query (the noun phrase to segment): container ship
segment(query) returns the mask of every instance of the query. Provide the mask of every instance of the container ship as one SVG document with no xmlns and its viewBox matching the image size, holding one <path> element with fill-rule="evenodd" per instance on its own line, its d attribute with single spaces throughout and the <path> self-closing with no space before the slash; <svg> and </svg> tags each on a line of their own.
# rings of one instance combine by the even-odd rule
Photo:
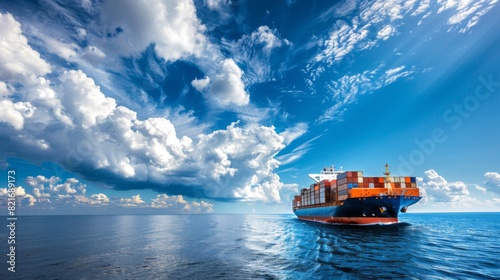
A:
<svg viewBox="0 0 500 280">
<path fill-rule="evenodd" d="M 418 202 L 421 198 L 415 177 L 390 177 L 389 165 L 385 164 L 384 177 L 364 177 L 362 171 L 349 171 L 335 170 L 334 166 L 325 168 L 318 174 L 309 174 L 309 177 L 316 182 L 308 188 L 302 188 L 300 195 L 294 196 L 293 205 L 293 210 L 299 219 L 334 224 L 366 225 L 379 224 L 390 224 L 398 222 L 398 213 L 407 211 L 408 207 Z"/>
</svg>

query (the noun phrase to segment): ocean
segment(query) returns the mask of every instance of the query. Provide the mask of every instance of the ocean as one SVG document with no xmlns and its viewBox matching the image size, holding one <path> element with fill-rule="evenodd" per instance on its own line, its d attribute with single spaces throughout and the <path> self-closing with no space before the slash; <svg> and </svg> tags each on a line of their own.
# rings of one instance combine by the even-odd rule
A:
<svg viewBox="0 0 500 280">
<path fill-rule="evenodd" d="M 7 271 L 7 245 L 8 233 L 4 225 L 0 236 L 1 252 L 0 279 L 500 279 L 500 213 L 450 213 L 430 214 L 402 213 L 399 224 L 380 226 L 336 226 L 298 220 L 294 215 L 176 215 L 154 216 L 34 216 L 18 217 L 16 228 L 16 273 Z M 6 217 L 2 218 L 7 225 Z"/>
</svg>

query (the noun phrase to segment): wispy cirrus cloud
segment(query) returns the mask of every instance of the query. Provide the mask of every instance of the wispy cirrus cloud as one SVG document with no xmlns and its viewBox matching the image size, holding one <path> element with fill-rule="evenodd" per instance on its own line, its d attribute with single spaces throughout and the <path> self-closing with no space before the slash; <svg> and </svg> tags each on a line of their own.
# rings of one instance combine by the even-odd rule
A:
<svg viewBox="0 0 500 280">
<path fill-rule="evenodd" d="M 287 145 L 289 144 L 306 133 L 309 127 L 307 123 L 303 122 L 300 122 L 280 133 L 280 134 L 284 139 L 284 144 Z"/>
<path fill-rule="evenodd" d="M 454 12 L 447 20 L 447 24 L 451 26 L 449 31 L 457 29 L 462 33 L 467 31 L 477 23 L 483 15 L 487 13 L 499 0 L 464 1 L 446 0 L 440 0 L 433 2 L 425 0 L 421 1 L 409 1 L 395 0 L 387 1 L 379 0 L 377 1 L 364 1 L 358 4 L 358 16 L 354 16 L 350 21 L 345 21 L 345 19 L 337 20 L 333 26 L 327 38 L 323 40 L 321 51 L 314 57 L 314 61 L 319 62 L 325 62 L 329 65 L 340 62 L 348 55 L 356 51 L 361 51 L 370 49 L 377 45 L 380 40 L 387 40 L 397 34 L 398 27 L 403 21 L 405 17 L 415 17 L 419 16 L 421 20 L 428 17 L 433 13 L 437 16 L 449 10 Z M 463 22 L 467 22 L 464 26 Z"/>
<path fill-rule="evenodd" d="M 439 14 L 449 10 L 453 11 L 453 14 L 449 17 L 447 22 L 451 27 L 449 31 L 455 30 L 459 28 L 459 33 L 465 33 L 478 23 L 481 17 L 489 11 L 499 0 L 481 0 L 477 1 L 461 0 L 458 1 L 454 0 L 438 0 L 437 3 L 439 6 L 437 13 Z M 467 22 L 465 26 L 461 23 L 464 23 Z"/>
<path fill-rule="evenodd" d="M 274 72 L 278 69 L 272 69 L 270 59 L 276 49 L 292 46 L 292 43 L 280 35 L 278 30 L 269 28 L 266 24 L 259 27 L 250 34 L 246 34 L 237 40 L 233 41 L 223 39 L 222 44 L 223 48 L 230 52 L 232 56 L 237 63 L 242 65 L 245 75 L 244 79 L 246 83 L 251 84 L 265 82 L 273 79 Z"/>
<path fill-rule="evenodd" d="M 403 65 L 398 67 L 385 70 L 382 70 L 384 66 L 382 65 L 375 69 L 370 71 L 367 70 L 357 74 L 351 75 L 345 75 L 337 80 L 330 82 L 327 86 L 329 94 L 329 102 L 333 104 L 322 113 L 322 115 L 315 121 L 321 123 L 332 120 L 343 121 L 342 117 L 348 105 L 356 101 L 359 95 L 371 93 L 379 89 L 396 81 L 401 78 L 406 77 L 414 73 L 414 70 L 406 70 L 406 66 Z"/>
<path fill-rule="evenodd" d="M 301 144 L 295 148 L 290 152 L 279 156 L 277 158 L 281 163 L 282 166 L 284 166 L 292 163 L 300 159 L 312 149 L 312 145 L 314 141 L 323 136 L 324 135 L 319 135 Z"/>
</svg>

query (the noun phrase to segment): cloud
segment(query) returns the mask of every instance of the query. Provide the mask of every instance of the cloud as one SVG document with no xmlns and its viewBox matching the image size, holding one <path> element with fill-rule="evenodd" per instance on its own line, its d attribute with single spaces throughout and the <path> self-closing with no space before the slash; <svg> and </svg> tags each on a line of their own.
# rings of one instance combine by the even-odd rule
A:
<svg viewBox="0 0 500 280">
<path fill-rule="evenodd" d="M 20 81 L 30 74 L 43 75 L 50 73 L 51 69 L 50 65 L 40 58 L 40 54 L 30 47 L 26 38 L 22 35 L 21 26 L 14 18 L 11 14 L 0 14 L 0 67 L 0 80 L 4 81 L 9 80 Z"/>
<path fill-rule="evenodd" d="M 278 49 L 292 46 L 292 43 L 285 38 L 282 38 L 277 29 L 272 29 L 265 25 L 259 27 L 250 34 L 246 34 L 236 41 L 222 40 L 223 49 L 231 53 L 231 57 L 240 65 L 245 72 L 244 81 L 249 84 L 260 83 L 272 80 L 275 74 L 273 71 L 280 71 L 280 69 L 272 69 L 271 66 L 273 56 Z"/>
<path fill-rule="evenodd" d="M 430 0 L 422 0 L 419 2 L 419 6 L 415 9 L 411 15 L 414 16 L 421 14 L 427 11 L 430 7 Z"/>
<path fill-rule="evenodd" d="M 60 100 L 66 111 L 71 112 L 72 124 L 86 129 L 94 125 L 112 114 L 116 107 L 116 103 L 114 99 L 106 97 L 102 94 L 99 87 L 95 85 L 94 81 L 86 76 L 82 71 L 66 71 L 58 78 L 61 82 L 60 88 L 58 89 L 60 93 L 65 93 L 60 95 Z"/>
<path fill-rule="evenodd" d="M 427 199 L 427 203 L 448 203 L 451 207 L 459 209 L 464 208 L 470 208 L 473 204 L 477 202 L 477 199 L 472 197 L 466 184 L 460 181 L 454 182 L 449 182 L 443 177 L 438 174 L 435 170 L 432 169 L 425 172 L 425 176 L 421 185 L 425 192 Z"/>
<path fill-rule="evenodd" d="M 80 49 L 80 48 L 77 44 L 73 43 L 67 43 L 48 37 L 43 37 L 44 41 L 47 48 L 49 50 L 67 61 L 75 61 L 79 55 Z"/>
<path fill-rule="evenodd" d="M 210 78 L 208 77 L 207 77 L 200 79 L 196 79 L 191 82 L 191 85 L 197 90 L 201 92 L 208 86 L 210 82 Z"/>
<path fill-rule="evenodd" d="M 82 57 L 87 61 L 94 65 L 97 65 L 103 61 L 106 57 L 106 55 L 102 50 L 95 46 L 87 46 L 83 51 Z"/>
<path fill-rule="evenodd" d="M 33 116 L 33 109 L 32 105 L 28 102 L 17 102 L 15 103 L 10 100 L 0 100 L 0 110 L 2 113 L 0 116 L 0 122 L 4 122 L 9 124 L 17 130 L 21 130 L 24 126 L 24 122 L 25 118 L 29 118 Z"/>
<path fill-rule="evenodd" d="M 376 45 L 379 40 L 386 40 L 396 34 L 396 22 L 402 19 L 404 14 L 413 8 L 413 2 L 406 2 L 401 0 L 389 1 L 379 0 L 377 1 L 365 1 L 360 4 L 358 16 L 353 17 L 350 22 L 339 20 L 335 23 L 327 39 L 325 39 L 322 45 L 324 48 L 315 58 L 316 62 L 324 61 L 329 65 L 340 62 L 350 53 L 357 50 L 364 50 L 369 49 Z"/>
<path fill-rule="evenodd" d="M 74 196 L 76 202 L 83 204 L 94 205 L 107 205 L 110 203 L 110 199 L 103 193 L 99 193 L 97 194 L 93 194 L 88 197 L 83 195 L 78 195 Z"/>
<path fill-rule="evenodd" d="M 195 5 L 192 0 L 168 1 L 120 1 L 110 0 L 103 3 L 101 9 L 101 18 L 111 37 L 107 42 L 113 50 L 127 56 L 136 54 L 142 51 L 151 44 L 154 44 L 154 49 L 157 55 L 168 61 L 173 61 L 191 56 L 199 56 L 203 52 L 206 39 L 204 34 L 206 27 L 202 25 L 197 17 Z"/>
<path fill-rule="evenodd" d="M 247 128 L 238 128 L 234 123 L 226 129 L 200 136 L 200 140 L 196 142 L 185 136 L 178 139 L 175 128 L 169 120 L 164 118 L 149 118 L 145 120 L 138 120 L 136 112 L 124 107 L 117 106 L 114 100 L 103 95 L 93 81 L 80 71 L 65 71 L 60 78 L 61 84 L 54 87 L 60 97 L 65 114 L 71 123 L 60 122 L 54 115 L 46 114 L 41 116 L 46 122 L 41 123 L 33 119 L 26 123 L 23 130 L 13 134 L 9 129 L 5 129 L 4 136 L 17 137 L 21 135 L 24 141 L 8 141 L 9 151 L 31 151 L 22 156 L 35 161 L 37 155 L 44 160 L 54 160 L 68 169 L 81 174 L 90 180 L 96 180 L 122 188 L 154 188 L 160 191 L 165 184 L 169 186 L 186 185 L 188 194 L 190 186 L 203 187 L 203 191 L 198 194 L 202 196 L 230 198 L 243 198 L 247 191 L 241 192 L 242 186 L 278 190 L 281 186 L 271 172 L 279 163 L 272 157 L 284 147 L 283 140 L 271 127 L 251 126 Z M 51 110 L 50 106 L 42 104 L 35 110 L 46 112 Z M 261 200 L 280 200 L 274 192 L 271 197 L 260 196 Z M 56 127 L 58 131 L 69 131 L 63 136 L 50 134 Z M 244 165 L 250 161 L 250 168 Z M 201 174 L 202 180 L 196 180 Z M 180 188 L 178 192 L 186 192 Z"/>
<path fill-rule="evenodd" d="M 23 198 L 26 194 L 25 190 L 23 187 L 19 186 L 15 188 L 15 191 L 12 191 L 15 193 L 15 197 L 18 198 Z M 7 188 L 0 188 L 0 196 L 7 197 L 8 197 L 9 193 Z"/>
<path fill-rule="evenodd" d="M 307 141 L 293 149 L 291 152 L 278 156 L 277 158 L 280 162 L 282 167 L 283 166 L 289 164 L 296 161 L 304 156 L 312 147 L 312 142 L 313 142 L 324 135 L 319 135 Z"/>
<path fill-rule="evenodd" d="M 496 1 L 469 1 L 440 1 L 432 3 L 425 1 L 420 2 L 414 1 L 391 0 L 391 1 L 377 0 L 379 1 L 363 1 L 359 3 L 358 15 L 348 19 L 335 21 L 328 35 L 321 39 L 319 45 L 319 51 L 307 64 L 304 71 L 309 75 L 305 80 L 311 91 L 316 91 L 314 85 L 316 81 L 322 81 L 326 79 L 318 79 L 325 73 L 333 73 L 327 67 L 339 66 L 342 62 L 350 65 L 352 61 L 348 60 L 354 53 L 370 49 L 376 46 L 382 41 L 387 40 L 398 33 L 399 26 L 406 23 L 402 20 L 408 16 L 419 16 L 420 20 L 418 25 L 420 25 L 423 19 L 436 12 L 440 13 L 449 9 L 455 9 L 459 12 L 449 20 L 448 24 L 459 27 L 461 23 L 470 18 L 469 23 L 460 32 L 464 31 L 476 24 L 480 17 L 486 13 Z M 382 66 L 377 69 L 356 74 L 347 74 L 330 83 L 327 87 L 332 95 L 327 97 L 326 102 L 332 103 L 316 120 L 317 124 L 332 120 L 342 121 L 347 106 L 357 100 L 357 95 L 372 92 L 397 80 L 411 75 L 415 70 L 401 66 L 381 72 Z M 313 41 L 317 41 L 317 38 L 313 37 Z M 440 19 L 444 18 L 440 15 Z"/>
<path fill-rule="evenodd" d="M 135 195 L 130 198 L 120 198 L 118 202 L 119 205 L 125 207 L 136 207 L 142 205 L 140 204 L 145 204 L 145 201 L 141 199 L 140 194 L 136 194 L 138 195 Z"/>
<path fill-rule="evenodd" d="M 342 60 L 345 56 L 355 49 L 358 45 L 364 42 L 362 46 L 359 48 L 369 48 L 374 44 L 363 40 L 367 38 L 368 32 L 368 28 L 359 27 L 359 22 L 357 17 L 353 18 L 352 26 L 343 21 L 338 21 L 336 25 L 337 26 L 331 33 L 329 37 L 324 43 L 325 50 L 316 56 L 314 60 L 319 61 L 325 60 L 329 64 L 333 64 L 334 62 Z"/>
<path fill-rule="evenodd" d="M 337 63 L 352 52 L 369 49 L 377 45 L 380 40 L 386 40 L 395 35 L 397 28 L 407 14 L 413 16 L 418 16 L 425 13 L 421 18 L 419 25 L 423 19 L 429 16 L 433 10 L 437 10 L 437 15 L 447 10 L 455 10 L 455 14 L 448 18 L 447 24 L 454 26 L 458 26 L 468 19 L 467 25 L 463 27 L 458 31 L 464 33 L 477 23 L 481 17 L 485 14 L 493 7 L 497 0 L 482 0 L 478 1 L 460 0 L 439 0 L 431 5 L 430 1 L 422 0 L 417 6 L 415 1 L 392 0 L 390 1 L 380 0 L 375 1 L 364 1 L 359 4 L 359 16 L 354 16 L 350 22 L 339 20 L 335 23 L 328 37 L 323 41 L 322 45 L 323 49 L 315 57 L 315 62 L 324 61 L 330 65 Z"/>
<path fill-rule="evenodd" d="M 95 181 L 120 189 L 142 189 L 149 188 L 161 192 L 201 197 L 228 199 L 259 200 L 270 202 L 280 202 L 279 191 L 284 185 L 272 171 L 280 165 L 274 156 L 285 147 L 283 138 L 277 134 L 274 128 L 252 124 L 244 126 L 234 123 L 224 129 L 190 138 L 186 136 L 178 137 L 176 128 L 169 119 L 162 117 L 139 119 L 136 112 L 124 106 L 118 106 L 116 100 L 105 96 L 98 85 L 81 70 L 63 71 L 54 82 L 36 76 L 36 70 L 20 64 L 28 78 L 22 76 L 21 87 L 13 75 L 5 75 L 4 84 L 17 92 L 15 105 L 10 95 L 4 96 L 3 104 L 20 114 L 0 121 L 0 134 L 5 140 L 0 155 L 2 159 L 13 156 L 36 162 L 52 161 L 90 181 Z M 218 75 L 211 80 L 210 91 L 224 104 L 243 104 L 249 101 L 240 79 L 241 71 L 233 60 L 225 60 Z M 76 193 L 70 184 L 63 183 L 50 192 L 40 190 L 33 193 L 41 199 L 48 192 L 52 201 L 56 197 L 65 198 Z M 82 203 L 102 203 L 106 200 L 95 196 L 81 199 Z"/>
<path fill-rule="evenodd" d="M 350 75 L 345 75 L 327 85 L 327 87 L 331 95 L 329 98 L 333 105 L 326 109 L 320 117 L 315 121 L 321 123 L 334 120 L 341 121 L 343 120 L 342 116 L 346 109 L 346 106 L 356 101 L 358 96 L 364 94 L 371 93 L 383 87 L 392 83 L 401 78 L 406 77 L 413 73 L 413 70 L 409 70 L 403 71 L 406 67 L 402 65 L 398 67 L 389 69 L 382 71 L 383 65 L 382 65 L 372 71 L 366 70 L 361 73 Z"/>
<path fill-rule="evenodd" d="M 385 72 L 385 78 L 384 85 L 387 85 L 392 83 L 396 81 L 397 79 L 408 76 L 414 72 L 414 71 L 411 70 L 403 71 L 405 68 L 405 66 L 401 66 L 399 67 L 390 69 Z"/>
<path fill-rule="evenodd" d="M 484 175 L 485 179 L 484 183 L 487 190 L 495 194 L 500 195 L 500 174 L 497 172 L 486 172 Z"/>
<path fill-rule="evenodd" d="M 142 199 L 139 193 L 128 198 L 120 197 L 111 198 L 103 193 L 95 193 L 90 195 L 86 195 L 86 189 L 87 185 L 74 178 L 68 178 L 64 181 L 57 177 L 53 176 L 49 178 L 39 175 L 35 177 L 29 176 L 24 180 L 29 188 L 16 187 L 16 195 L 19 200 L 25 200 L 29 206 L 38 209 L 64 209 L 64 207 L 79 207 L 83 211 L 88 206 L 94 207 L 113 208 L 140 208 L 167 209 L 170 211 L 181 211 L 181 213 L 208 213 L 213 212 L 213 205 L 204 201 L 188 201 L 184 199 L 182 195 L 169 196 L 165 194 L 159 194 L 148 202 Z M 0 197 L 8 195 L 7 189 L 0 189 Z"/>
<path fill-rule="evenodd" d="M 441 13 L 447 10 L 454 10 L 454 14 L 448 18 L 448 24 L 454 26 L 458 25 L 467 20 L 468 19 L 466 26 L 461 28 L 458 32 L 463 33 L 467 31 L 472 27 L 477 24 L 481 17 L 489 11 L 499 0 L 481 0 L 477 1 L 461 0 L 438 0 L 439 7 L 437 13 Z"/>
<path fill-rule="evenodd" d="M 219 130 L 207 135 L 202 135 L 196 149 L 205 152 L 197 153 L 201 156 L 199 160 L 203 167 L 198 176 L 202 181 L 209 180 L 206 184 L 205 190 L 210 197 L 235 198 L 250 200 L 260 200 L 266 202 L 280 202 L 279 191 L 284 185 L 272 171 L 279 166 L 279 162 L 274 157 L 284 147 L 283 143 L 284 139 L 275 132 L 274 128 L 254 125 L 244 128 L 237 127 L 237 123 L 233 123 L 224 130 Z"/>
<path fill-rule="evenodd" d="M 285 40 L 282 40 L 275 35 L 276 31 L 277 30 L 272 30 L 267 26 L 261 26 L 251 34 L 250 35 L 250 40 L 255 44 L 263 44 L 263 50 L 268 52 L 272 50 L 274 48 L 280 47 L 284 44 L 290 44 L 288 40 L 284 39 Z"/>
<path fill-rule="evenodd" d="M 393 26 L 389 25 L 384 26 L 382 29 L 378 31 L 377 35 L 377 39 L 387 40 L 390 37 L 396 32 L 396 30 Z"/>
<path fill-rule="evenodd" d="M 50 178 L 40 175 L 35 177 L 31 176 L 26 177 L 25 182 L 30 187 L 29 189 L 33 196 L 38 199 L 38 202 L 46 202 L 50 203 L 53 202 L 57 203 L 62 199 L 79 196 L 85 195 L 87 185 L 80 183 L 78 179 L 72 178 L 68 178 L 63 183 L 61 178 L 55 176 L 51 176 Z"/>
<path fill-rule="evenodd" d="M 308 129 L 308 124 L 303 122 L 300 122 L 280 133 L 279 135 L 283 137 L 284 139 L 284 145 L 288 145 L 296 139 L 300 137 L 306 133 Z"/>
<path fill-rule="evenodd" d="M 225 59 L 218 68 L 215 75 L 212 79 L 205 80 L 201 80 L 201 88 L 203 88 L 203 84 L 211 81 L 208 87 L 208 91 L 205 96 L 216 106 L 224 107 L 232 105 L 241 106 L 249 104 L 250 99 L 249 95 L 245 90 L 245 86 L 241 79 L 243 72 L 232 59 Z M 200 88 L 200 83 L 198 79 L 193 82 Z"/>
<path fill-rule="evenodd" d="M 231 3 L 231 1 L 229 0 L 204 0 L 205 5 L 210 9 L 213 10 L 220 10 L 225 6 Z"/>
<path fill-rule="evenodd" d="M 487 192 L 487 188 L 481 186 L 476 184 L 474 187 L 476 187 L 474 188 L 484 193 Z"/>
<path fill-rule="evenodd" d="M 209 213 L 213 212 L 213 204 L 208 203 L 203 201 L 199 202 L 193 201 L 190 203 L 184 199 L 182 195 L 173 196 L 169 196 L 165 194 L 158 194 L 155 198 L 151 200 L 151 208 L 159 208 L 161 209 L 166 208 L 179 210 L 183 213 Z"/>
<path fill-rule="evenodd" d="M 21 186 L 17 186 L 13 192 L 15 195 L 16 202 L 17 206 L 20 206 L 27 202 L 28 206 L 34 206 L 35 202 L 37 202 L 37 199 L 32 195 L 26 192 L 26 190 Z M 0 199 L 0 206 L 5 206 L 6 210 L 8 205 L 8 200 L 7 198 L 11 198 L 10 194 L 7 188 L 0 188 L 0 198 L 4 198 L 6 199 Z"/>
</svg>

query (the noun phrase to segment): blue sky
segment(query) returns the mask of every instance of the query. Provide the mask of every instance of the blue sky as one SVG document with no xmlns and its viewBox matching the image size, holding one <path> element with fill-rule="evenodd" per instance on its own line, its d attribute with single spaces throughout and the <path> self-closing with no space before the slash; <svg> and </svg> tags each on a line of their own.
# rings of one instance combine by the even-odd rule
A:
<svg viewBox="0 0 500 280">
<path fill-rule="evenodd" d="M 11 169 L 16 170 L 20 214 L 277 213 L 290 213 L 292 196 L 311 183 L 307 175 L 332 164 L 345 170 L 361 170 L 372 176 L 382 175 L 384 163 L 390 163 L 393 174 L 418 177 L 424 197 L 411 211 L 500 211 L 500 109 L 500 39 L 498 32 L 500 6 L 494 1 L 239 1 L 221 0 L 189 1 L 83 1 L 66 3 L 51 1 L 4 1 L 0 3 L 0 167 L 5 174 Z M 0 188 L 0 196 L 6 197 L 8 190 Z M 7 186 L 5 175 L 0 183 Z"/>
</svg>

